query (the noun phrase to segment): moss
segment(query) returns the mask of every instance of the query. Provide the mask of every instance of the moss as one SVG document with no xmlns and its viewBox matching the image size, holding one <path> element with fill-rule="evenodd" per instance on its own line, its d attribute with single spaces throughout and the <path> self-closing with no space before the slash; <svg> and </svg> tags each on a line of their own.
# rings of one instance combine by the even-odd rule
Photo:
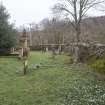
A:
<svg viewBox="0 0 105 105">
<path fill-rule="evenodd" d="M 87 62 L 90 67 L 101 73 L 105 73 L 105 52 L 101 57 L 97 58 L 95 55 L 89 58 Z"/>
</svg>

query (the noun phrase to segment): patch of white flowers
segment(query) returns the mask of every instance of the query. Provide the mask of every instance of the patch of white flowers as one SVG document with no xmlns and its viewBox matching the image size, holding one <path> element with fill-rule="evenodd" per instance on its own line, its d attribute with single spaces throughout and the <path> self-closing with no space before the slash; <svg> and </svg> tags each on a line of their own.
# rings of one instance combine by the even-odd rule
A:
<svg viewBox="0 0 105 105">
<path fill-rule="evenodd" d="M 100 83 L 100 82 L 92 80 L 88 80 L 88 83 L 86 79 L 86 82 L 85 79 L 77 79 L 75 80 L 74 81 L 74 85 L 71 85 L 70 89 L 69 90 L 68 95 L 64 100 L 64 105 L 105 105 L 105 85 L 101 84 Z"/>
</svg>

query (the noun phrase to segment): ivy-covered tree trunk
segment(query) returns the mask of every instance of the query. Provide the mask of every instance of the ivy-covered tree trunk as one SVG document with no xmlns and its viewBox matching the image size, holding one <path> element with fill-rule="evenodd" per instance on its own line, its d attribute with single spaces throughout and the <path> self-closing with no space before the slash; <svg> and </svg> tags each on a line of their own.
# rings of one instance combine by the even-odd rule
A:
<svg viewBox="0 0 105 105">
<path fill-rule="evenodd" d="M 80 29 L 81 26 L 80 25 L 76 25 L 76 27 L 77 27 L 75 31 L 76 31 L 76 43 L 74 47 L 74 61 L 75 63 L 80 62 L 80 46 L 79 48 L 80 40 L 81 28 Z"/>
</svg>

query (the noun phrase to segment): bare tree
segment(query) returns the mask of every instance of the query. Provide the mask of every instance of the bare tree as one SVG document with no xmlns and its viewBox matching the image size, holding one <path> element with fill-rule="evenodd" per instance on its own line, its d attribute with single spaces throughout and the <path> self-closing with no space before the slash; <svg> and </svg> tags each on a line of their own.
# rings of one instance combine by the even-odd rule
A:
<svg viewBox="0 0 105 105">
<path fill-rule="evenodd" d="M 102 0 L 59 0 L 59 1 L 53 8 L 53 12 L 56 13 L 63 13 L 67 16 L 69 16 L 70 20 L 70 22 L 72 25 L 75 31 L 76 36 L 76 40 L 75 55 L 76 55 L 75 58 L 76 56 L 75 60 L 76 62 L 79 61 L 79 49 L 78 45 L 80 41 L 81 28 L 81 24 L 82 20 L 86 15 L 89 9 L 90 9 L 99 4 L 103 2 Z"/>
</svg>

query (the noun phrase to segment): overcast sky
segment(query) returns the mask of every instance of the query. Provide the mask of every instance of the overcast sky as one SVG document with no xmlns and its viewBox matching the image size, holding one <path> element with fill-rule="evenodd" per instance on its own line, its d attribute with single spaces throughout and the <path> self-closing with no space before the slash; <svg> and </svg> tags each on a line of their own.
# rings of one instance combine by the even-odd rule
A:
<svg viewBox="0 0 105 105">
<path fill-rule="evenodd" d="M 43 18 L 50 17 L 51 15 L 51 8 L 54 4 L 55 0 L 0 0 L 6 8 L 11 16 L 11 21 L 16 23 L 16 26 L 19 26 L 25 24 L 34 22 L 38 22 L 42 20 Z"/>
<path fill-rule="evenodd" d="M 21 25 L 30 23 L 34 22 L 36 23 L 40 21 L 44 18 L 52 16 L 51 15 L 51 8 L 55 3 L 56 0 L 0 0 L 7 9 L 11 16 L 11 22 L 15 22 L 16 24 L 16 26 L 20 26 Z M 102 13 L 96 12 L 94 12 L 94 15 L 102 15 Z M 92 13 L 89 14 L 93 15 L 93 11 Z"/>
</svg>

